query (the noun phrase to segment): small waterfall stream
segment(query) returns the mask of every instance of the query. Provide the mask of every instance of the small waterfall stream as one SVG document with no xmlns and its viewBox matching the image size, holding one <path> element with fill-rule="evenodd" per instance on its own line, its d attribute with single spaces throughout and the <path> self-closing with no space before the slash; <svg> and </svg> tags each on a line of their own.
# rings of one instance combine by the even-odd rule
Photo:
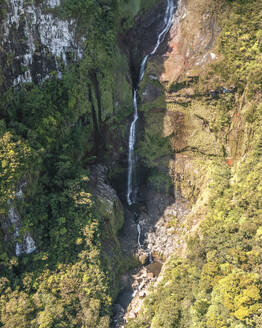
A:
<svg viewBox="0 0 262 328">
<path fill-rule="evenodd" d="M 128 158 L 128 177 L 127 198 L 127 202 L 129 206 L 133 204 L 135 201 L 134 193 L 135 185 L 134 180 L 135 160 L 135 153 L 134 146 L 135 148 L 136 127 L 136 123 L 138 119 L 138 115 L 137 96 L 137 90 L 135 89 L 134 88 L 133 99 L 134 117 L 130 127 L 129 139 Z"/>
<path fill-rule="evenodd" d="M 138 239 L 138 246 L 141 247 L 142 246 L 140 241 L 141 235 L 141 227 L 139 223 L 137 225 Z"/>
<path fill-rule="evenodd" d="M 130 127 L 129 137 L 128 158 L 128 172 L 127 195 L 127 202 L 129 206 L 135 204 L 136 200 L 137 190 L 138 188 L 136 184 L 135 174 L 136 166 L 135 148 L 136 134 L 136 124 L 139 117 L 138 115 L 137 94 L 137 88 L 139 84 L 143 78 L 146 67 L 147 62 L 150 56 L 154 55 L 159 47 L 161 43 L 164 39 L 172 24 L 174 11 L 175 9 L 174 0 L 167 0 L 167 4 L 164 17 L 163 27 L 161 31 L 158 36 L 155 46 L 151 52 L 144 57 L 140 66 L 139 78 L 137 86 L 133 92 L 133 103 L 134 113 L 133 120 Z M 140 240 L 141 234 L 141 227 L 139 223 L 137 224 L 138 240 L 138 245 L 141 249 L 141 244 Z M 150 254 L 149 258 L 152 258 L 151 252 Z"/>
</svg>

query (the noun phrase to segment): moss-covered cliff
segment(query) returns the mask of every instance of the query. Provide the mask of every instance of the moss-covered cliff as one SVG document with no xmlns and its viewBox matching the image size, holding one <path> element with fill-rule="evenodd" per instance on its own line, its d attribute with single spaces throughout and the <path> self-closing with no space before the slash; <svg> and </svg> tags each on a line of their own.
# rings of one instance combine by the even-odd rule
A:
<svg viewBox="0 0 262 328">
<path fill-rule="evenodd" d="M 132 112 L 132 81 L 129 65 L 129 59 L 125 52 L 118 47 L 120 35 L 134 24 L 134 17 L 149 10 L 156 1 L 66 1 L 53 0 L 31 2 L 11 0 L 5 2 L 1 12 L 0 81 L 1 96 L 0 103 L 0 232 L 0 327 L 109 327 L 112 300 L 117 294 L 119 273 L 122 267 L 121 254 L 117 234 L 123 223 L 123 208 L 116 193 L 108 183 L 106 166 L 96 165 L 101 162 L 110 168 L 121 169 L 119 162 L 125 151 L 128 118 Z"/>
</svg>

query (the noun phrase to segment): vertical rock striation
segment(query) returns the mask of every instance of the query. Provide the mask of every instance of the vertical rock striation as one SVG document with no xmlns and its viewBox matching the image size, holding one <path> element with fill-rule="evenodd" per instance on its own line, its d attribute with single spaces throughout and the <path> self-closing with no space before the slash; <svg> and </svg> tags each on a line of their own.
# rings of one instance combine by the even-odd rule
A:
<svg viewBox="0 0 262 328">
<path fill-rule="evenodd" d="M 36 249 L 36 245 L 34 240 L 29 232 L 26 232 L 22 237 L 22 238 L 20 236 L 19 229 L 21 221 L 21 218 L 14 204 L 13 205 L 9 199 L 8 204 L 9 209 L 8 212 L 8 218 L 10 222 L 10 224 L 13 228 L 14 229 L 14 233 L 13 238 L 15 242 L 15 252 L 16 256 L 19 256 L 24 253 L 29 254 L 35 251 Z M 23 196 L 23 192 L 22 190 L 25 185 L 25 183 L 21 183 L 23 184 L 20 184 L 18 192 L 15 194 L 16 198 L 22 198 Z M 22 239 L 22 241 L 19 240 L 19 236 L 21 240 Z"/>
<path fill-rule="evenodd" d="M 60 5 L 60 0 L 50 0 L 39 3 L 28 3 L 23 0 L 9 0 L 8 5 L 8 12 L 2 24 L 2 28 L 0 34 L 2 38 L 1 43 L 0 57 L 3 63 L 2 69 L 5 77 L 4 88 L 8 88 L 11 85 L 16 86 L 22 83 L 32 82 L 38 83 L 44 80 L 53 71 L 57 71 L 59 77 L 61 72 L 67 64 L 69 58 L 77 59 L 82 57 L 83 51 L 84 39 L 77 36 L 76 27 L 76 23 L 74 19 L 67 20 L 59 17 L 57 9 Z"/>
</svg>

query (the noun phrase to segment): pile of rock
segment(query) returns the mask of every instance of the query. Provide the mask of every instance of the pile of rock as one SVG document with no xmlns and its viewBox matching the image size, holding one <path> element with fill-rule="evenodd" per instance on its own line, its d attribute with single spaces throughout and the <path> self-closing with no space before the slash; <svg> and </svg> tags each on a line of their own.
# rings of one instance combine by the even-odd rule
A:
<svg viewBox="0 0 262 328">
<path fill-rule="evenodd" d="M 148 288 L 150 284 L 156 281 L 157 277 L 157 275 L 148 268 L 150 266 L 144 266 L 136 274 L 132 275 L 133 281 L 132 287 L 133 291 L 133 298 L 127 309 L 126 316 L 125 314 L 124 319 L 127 323 L 128 320 L 136 317 L 142 305 L 144 297 L 146 296 L 148 292 Z"/>
</svg>

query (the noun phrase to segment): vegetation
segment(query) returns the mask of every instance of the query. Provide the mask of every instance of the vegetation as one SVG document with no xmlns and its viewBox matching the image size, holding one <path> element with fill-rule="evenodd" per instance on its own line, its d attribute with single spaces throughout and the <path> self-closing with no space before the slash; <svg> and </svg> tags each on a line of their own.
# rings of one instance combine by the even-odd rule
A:
<svg viewBox="0 0 262 328">
<path fill-rule="evenodd" d="M 118 276 L 122 267 L 133 265 L 129 259 L 122 260 L 116 234 L 124 221 L 120 206 L 109 212 L 107 203 L 93 195 L 90 186 L 90 165 L 99 160 L 107 161 L 118 148 L 126 126 L 126 116 L 132 112 L 132 96 L 128 81 L 124 76 L 128 66 L 126 60 L 116 46 L 118 32 L 131 26 L 133 17 L 140 9 L 147 10 L 155 1 L 98 0 L 64 0 L 57 13 L 65 18 L 74 17 L 78 23 L 78 33 L 87 37 L 85 54 L 79 63 L 69 63 L 60 80 L 55 71 L 41 86 L 30 83 L 6 90 L 0 99 L 0 222 L 2 227 L 0 237 L 0 328 L 51 328 L 68 327 L 109 328 L 111 306 L 118 289 Z M 204 191 L 187 185 L 186 176 L 181 184 L 181 191 L 193 203 L 206 195 L 205 214 L 197 231 L 187 241 L 187 254 L 185 258 L 170 257 L 162 279 L 146 298 L 139 316 L 128 324 L 128 328 L 188 327 L 193 328 L 250 328 L 262 326 L 262 285 L 261 281 L 262 243 L 262 187 L 261 183 L 262 163 L 262 129 L 260 124 L 262 117 L 262 46 L 262 6 L 260 1 L 228 1 L 220 21 L 222 27 L 218 47 L 222 60 L 213 65 L 198 78 L 171 85 L 169 92 L 181 92 L 189 86 L 195 91 L 186 102 L 180 101 L 181 113 L 187 117 L 194 111 L 194 119 L 199 121 L 212 137 L 206 141 L 202 131 L 190 138 L 190 148 L 179 150 L 198 154 L 197 169 L 208 176 L 209 182 Z M 153 103 L 144 104 L 142 109 L 146 124 L 144 137 L 138 145 L 138 151 L 145 165 L 150 171 L 150 183 L 163 191 L 168 191 L 171 181 L 168 176 L 168 165 L 175 137 L 180 140 L 181 134 L 168 133 L 163 138 L 162 121 L 166 105 L 164 97 L 158 96 Z M 24 235 L 29 232 L 36 242 L 37 251 L 29 255 L 14 256 L 15 242 L 21 243 Z M 21 217 L 19 236 L 14 236 L 14 226 L 8 225 L 8 216 L 11 205 Z M 173 217 L 169 223 L 170 227 L 178 227 L 177 217 Z M 6 15 L 5 5 L 0 12 L 0 21 Z M 22 187 L 22 197 L 16 196 Z M 154 80 L 156 89 L 162 87 Z"/>
<path fill-rule="evenodd" d="M 208 153 L 196 151 L 209 178 L 209 185 L 200 193 L 199 200 L 204 194 L 208 196 L 203 218 L 197 231 L 187 241 L 187 254 L 185 258 L 172 257 L 166 265 L 166 269 L 157 287 L 146 298 L 142 309 L 138 317 L 128 323 L 128 328 L 190 327 L 201 328 L 229 328 L 262 327 L 262 296 L 261 262 L 262 186 L 261 182 L 262 166 L 261 156 L 262 150 L 262 131 L 260 122 L 262 117 L 262 101 L 261 94 L 262 82 L 261 73 L 262 69 L 261 26 L 262 5 L 260 1 L 232 1 L 226 9 L 221 20 L 223 28 L 219 38 L 219 49 L 222 60 L 210 67 L 207 73 L 201 76 L 199 81 L 194 84 L 195 91 L 193 99 L 189 103 L 186 110 L 202 110 L 202 116 L 203 126 L 209 129 L 209 133 L 215 134 L 223 148 L 214 158 Z M 183 89 L 183 82 L 172 88 L 176 91 Z M 226 86 L 230 92 L 219 92 Z M 204 113 L 205 108 L 211 112 Z M 218 91 L 212 94 L 212 90 Z M 203 121 L 205 117 L 210 119 Z"/>
<path fill-rule="evenodd" d="M 122 136 L 123 119 L 132 111 L 132 94 L 130 85 L 126 77 L 128 67 L 127 60 L 117 47 L 117 34 L 120 29 L 120 21 L 124 13 L 119 10 L 122 1 L 76 1 L 68 0 L 55 12 L 65 18 L 74 17 L 78 22 L 78 34 L 87 38 L 83 59 L 77 63 L 69 63 L 63 73 L 63 78 L 57 78 L 57 72 L 52 72 L 47 80 L 40 85 L 29 83 L 5 91 L 0 99 L 0 218 L 3 231 L 0 235 L 0 327 L 42 327 L 98 327 L 102 328 L 109 327 L 112 299 L 116 295 L 118 288 L 117 278 L 121 269 L 121 255 L 116 235 L 123 222 L 123 215 L 120 207 L 113 208 L 113 212 L 108 212 L 108 205 L 94 197 L 90 188 L 90 165 L 99 160 L 107 160 L 114 146 L 114 140 Z M 15 242 L 21 243 L 24 235 L 29 232 L 38 246 L 36 252 L 29 255 L 15 256 Z M 19 236 L 14 239 L 14 226 L 10 225 L 8 216 L 11 205 L 22 219 L 19 228 Z M 16 195 L 22 187 L 22 197 Z M 108 135 L 111 141 L 105 142 Z"/>
<path fill-rule="evenodd" d="M 139 140 L 137 150 L 143 164 L 147 168 L 148 174 L 148 183 L 156 189 L 164 193 L 168 193 L 172 184 L 168 170 L 169 161 L 172 155 L 172 150 L 170 146 L 170 137 L 163 137 L 163 127 L 158 123 L 163 121 L 166 106 L 164 96 L 161 95 L 151 102 L 144 102 L 140 109 L 142 113 L 145 124 L 143 137 Z M 159 83 L 154 81 L 154 87 L 164 92 Z M 147 84 L 146 76 L 145 79 L 141 82 L 142 86 Z"/>
</svg>

